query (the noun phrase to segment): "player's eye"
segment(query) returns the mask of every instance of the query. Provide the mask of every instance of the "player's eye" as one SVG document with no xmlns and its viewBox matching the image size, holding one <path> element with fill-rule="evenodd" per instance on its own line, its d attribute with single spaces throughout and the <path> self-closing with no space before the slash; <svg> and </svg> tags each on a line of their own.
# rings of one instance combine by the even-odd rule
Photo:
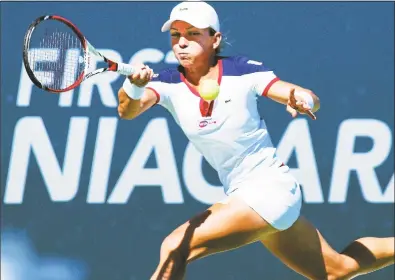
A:
<svg viewBox="0 0 395 280">
<path fill-rule="evenodd" d="M 171 33 L 171 37 L 174 38 L 179 38 L 180 37 L 180 33 L 176 32 L 172 32 L 174 33 Z"/>
<path fill-rule="evenodd" d="M 192 36 L 196 36 L 200 35 L 200 32 L 196 31 L 193 31 L 189 32 L 189 35 Z"/>
</svg>

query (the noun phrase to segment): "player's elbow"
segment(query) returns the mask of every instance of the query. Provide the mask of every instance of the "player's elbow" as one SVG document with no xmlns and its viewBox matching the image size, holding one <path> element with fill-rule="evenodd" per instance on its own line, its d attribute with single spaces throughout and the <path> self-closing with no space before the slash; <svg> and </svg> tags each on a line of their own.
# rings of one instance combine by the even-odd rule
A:
<svg viewBox="0 0 395 280">
<path fill-rule="evenodd" d="M 120 102 L 117 109 L 119 117 L 122 119 L 129 120 L 133 119 L 138 116 L 138 112 L 134 111 L 128 103 L 127 101 L 122 101 L 124 102 Z"/>
<path fill-rule="evenodd" d="M 129 120 L 132 119 L 131 117 L 121 110 L 118 109 L 118 114 L 121 119 Z"/>
<path fill-rule="evenodd" d="M 122 119 L 129 120 L 135 118 L 137 114 L 134 113 L 132 109 L 131 111 L 131 102 L 122 88 L 121 88 L 118 93 L 118 96 L 119 104 L 117 109 L 119 117 Z"/>
<path fill-rule="evenodd" d="M 126 120 L 130 120 L 136 118 L 138 114 L 125 110 L 120 104 L 118 107 L 118 114 L 120 118 Z"/>
</svg>

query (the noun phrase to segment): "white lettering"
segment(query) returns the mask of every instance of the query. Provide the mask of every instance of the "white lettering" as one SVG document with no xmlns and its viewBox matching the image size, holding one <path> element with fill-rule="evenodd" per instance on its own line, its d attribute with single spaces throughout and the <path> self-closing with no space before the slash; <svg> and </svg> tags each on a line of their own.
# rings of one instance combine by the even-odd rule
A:
<svg viewBox="0 0 395 280">
<path fill-rule="evenodd" d="M 387 195 L 391 193 L 390 188 L 384 196 L 374 169 L 381 165 L 387 158 L 391 148 L 392 137 L 391 132 L 387 125 L 382 121 L 370 119 L 350 119 L 342 122 L 339 129 L 337 144 L 334 163 L 334 168 L 330 185 L 329 200 L 330 203 L 343 203 L 346 201 L 349 184 L 349 180 L 350 172 L 354 170 L 356 171 L 364 198 L 369 202 L 376 203 L 393 203 L 395 197 Z M 370 137 L 373 141 L 373 147 L 369 152 L 363 153 L 354 153 L 354 147 L 357 137 Z"/>
<path fill-rule="evenodd" d="M 118 118 L 110 117 L 103 117 L 99 119 L 99 124 L 97 133 L 95 149 L 93 158 L 90 181 L 89 188 L 88 186 L 87 201 L 89 203 L 104 203 L 106 198 L 109 176 L 111 168 L 112 156 L 113 156 L 114 144 L 117 126 Z"/>
<path fill-rule="evenodd" d="M 171 50 L 172 51 L 168 51 L 168 53 L 166 55 L 165 59 L 165 63 L 170 64 L 177 64 L 179 63 L 176 57 L 175 56 L 173 51 Z"/>
<path fill-rule="evenodd" d="M 135 53 L 131 58 L 129 62 L 129 64 L 133 64 L 144 63 L 142 64 L 149 63 L 159 63 L 163 60 L 164 56 L 163 52 L 157 49 L 151 48 L 145 48 Z"/>
<path fill-rule="evenodd" d="M 22 203 L 26 184 L 26 180 L 31 150 L 34 154 L 40 169 L 50 197 L 54 201 L 62 202 L 69 201 L 74 198 L 77 193 L 85 145 L 88 123 L 88 117 L 71 117 L 64 159 L 63 170 L 60 167 L 55 153 L 44 124 L 40 117 L 26 117 L 19 120 L 15 128 L 12 147 L 4 198 L 4 202 L 10 204 L 18 204 Z"/>
<path fill-rule="evenodd" d="M 165 118 L 158 118 L 150 121 L 146 127 L 124 169 L 121 174 L 115 187 L 108 199 L 108 203 L 115 204 L 122 204 L 126 203 L 129 197 L 136 186 L 153 187 L 161 186 L 164 202 L 169 204 L 184 203 L 181 186 L 175 160 L 169 132 L 167 122 Z M 156 159 L 158 168 L 143 168 L 153 149 L 155 151 Z"/>
<path fill-rule="evenodd" d="M 27 73 L 23 64 L 22 63 L 20 78 L 16 103 L 18 107 L 28 107 L 30 104 L 33 85 Z"/>
</svg>

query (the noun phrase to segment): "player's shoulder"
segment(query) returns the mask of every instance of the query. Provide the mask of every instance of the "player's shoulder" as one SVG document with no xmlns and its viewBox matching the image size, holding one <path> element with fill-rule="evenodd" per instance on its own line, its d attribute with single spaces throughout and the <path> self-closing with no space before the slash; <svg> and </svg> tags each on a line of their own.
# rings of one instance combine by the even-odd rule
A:
<svg viewBox="0 0 395 280">
<path fill-rule="evenodd" d="M 255 60 L 250 58 L 246 56 L 239 55 L 239 56 L 222 57 L 223 69 L 224 75 L 238 76 L 255 73 L 259 72 L 263 72 L 272 71 L 272 69 L 267 68 L 261 61 Z"/>
<path fill-rule="evenodd" d="M 176 67 L 171 67 L 162 70 L 155 74 L 154 75 L 151 81 L 154 82 L 160 82 L 170 84 L 175 84 L 180 83 L 182 82 L 180 73 L 178 68 Z"/>
</svg>

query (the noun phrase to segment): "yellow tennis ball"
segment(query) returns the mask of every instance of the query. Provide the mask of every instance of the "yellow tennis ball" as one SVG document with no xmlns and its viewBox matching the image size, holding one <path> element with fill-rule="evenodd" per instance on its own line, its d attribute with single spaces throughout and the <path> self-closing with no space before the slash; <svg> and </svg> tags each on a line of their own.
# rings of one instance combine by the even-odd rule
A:
<svg viewBox="0 0 395 280">
<path fill-rule="evenodd" d="M 207 101 L 211 101 L 217 98 L 218 94 L 219 94 L 220 88 L 217 82 L 217 81 L 211 79 L 209 80 L 204 80 L 200 83 L 199 88 L 199 93 L 202 99 L 206 100 Z"/>
</svg>

